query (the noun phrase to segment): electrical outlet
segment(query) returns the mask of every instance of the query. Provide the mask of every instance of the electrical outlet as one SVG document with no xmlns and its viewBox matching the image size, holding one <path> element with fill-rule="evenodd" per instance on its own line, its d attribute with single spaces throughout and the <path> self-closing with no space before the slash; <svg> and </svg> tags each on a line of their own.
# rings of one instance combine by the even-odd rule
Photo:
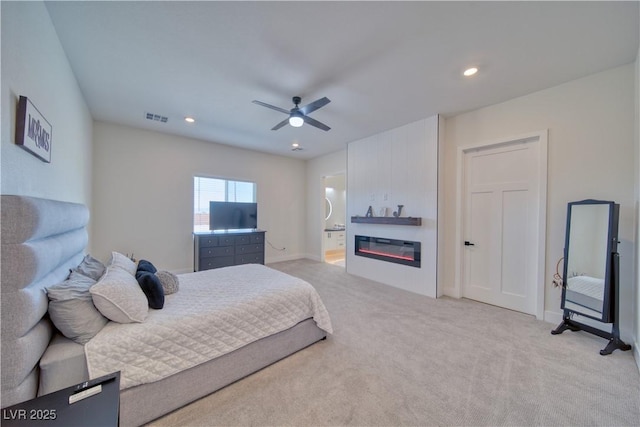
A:
<svg viewBox="0 0 640 427">
<path fill-rule="evenodd" d="M 562 287 L 563 283 L 563 281 L 562 279 L 554 278 L 552 281 L 554 287 Z"/>
</svg>

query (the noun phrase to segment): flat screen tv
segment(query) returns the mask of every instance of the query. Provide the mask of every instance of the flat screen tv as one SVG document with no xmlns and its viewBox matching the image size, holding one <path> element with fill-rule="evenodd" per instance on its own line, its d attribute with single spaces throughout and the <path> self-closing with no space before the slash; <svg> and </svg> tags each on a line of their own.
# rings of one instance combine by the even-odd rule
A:
<svg viewBox="0 0 640 427">
<path fill-rule="evenodd" d="M 257 203 L 229 202 L 224 202 L 210 201 L 209 224 L 210 230 L 248 229 L 257 229 Z"/>
</svg>

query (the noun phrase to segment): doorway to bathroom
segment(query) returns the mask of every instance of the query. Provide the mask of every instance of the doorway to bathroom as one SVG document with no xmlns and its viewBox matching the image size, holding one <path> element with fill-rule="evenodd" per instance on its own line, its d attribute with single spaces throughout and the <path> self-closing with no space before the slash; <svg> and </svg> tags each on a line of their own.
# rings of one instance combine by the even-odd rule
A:
<svg viewBox="0 0 640 427">
<path fill-rule="evenodd" d="M 344 267 L 345 266 L 346 250 L 346 182 L 345 174 L 338 174 L 324 177 L 325 198 L 324 211 L 323 247 L 324 257 L 325 262 Z"/>
</svg>

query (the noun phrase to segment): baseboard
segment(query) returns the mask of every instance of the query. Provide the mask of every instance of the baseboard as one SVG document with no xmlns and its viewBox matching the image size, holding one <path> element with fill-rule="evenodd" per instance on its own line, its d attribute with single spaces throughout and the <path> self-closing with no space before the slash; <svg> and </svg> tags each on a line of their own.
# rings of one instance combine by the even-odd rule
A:
<svg viewBox="0 0 640 427">
<path fill-rule="evenodd" d="M 462 297 L 459 291 L 456 287 L 452 286 L 443 286 L 442 289 L 442 295 L 445 296 L 453 298 L 459 299 Z"/>
<path fill-rule="evenodd" d="M 306 254 L 303 256 L 299 258 L 304 258 L 319 262 L 322 262 L 322 260 L 320 256 L 312 254 Z"/>
<path fill-rule="evenodd" d="M 299 255 L 284 255 L 286 256 L 269 257 L 269 258 L 265 260 L 265 264 L 268 264 L 280 262 L 289 261 L 305 258 L 305 256 Z"/>
<path fill-rule="evenodd" d="M 633 347 L 632 349 L 635 362 L 637 367 L 640 373 L 640 355 L 639 344 L 637 341 L 633 343 Z"/>
<path fill-rule="evenodd" d="M 559 325 L 563 320 L 563 313 L 561 312 L 556 312 L 548 310 L 544 312 L 544 321 L 552 324 Z"/>
</svg>

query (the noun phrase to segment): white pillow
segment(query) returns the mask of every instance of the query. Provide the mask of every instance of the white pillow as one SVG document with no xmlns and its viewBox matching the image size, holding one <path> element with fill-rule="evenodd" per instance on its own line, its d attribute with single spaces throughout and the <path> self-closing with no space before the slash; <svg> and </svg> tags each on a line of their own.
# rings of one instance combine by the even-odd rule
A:
<svg viewBox="0 0 640 427">
<path fill-rule="evenodd" d="M 137 264 L 126 256 L 120 253 L 113 251 L 111 259 L 109 266 L 115 266 L 120 268 L 128 272 L 135 277 L 136 272 L 137 268 Z"/>
<path fill-rule="evenodd" d="M 142 322 L 146 319 L 148 312 L 148 301 L 145 295 L 134 276 L 121 268 L 114 266 L 109 266 L 103 276 L 90 290 L 94 304 L 103 315 L 114 322 L 123 323 Z"/>
</svg>

